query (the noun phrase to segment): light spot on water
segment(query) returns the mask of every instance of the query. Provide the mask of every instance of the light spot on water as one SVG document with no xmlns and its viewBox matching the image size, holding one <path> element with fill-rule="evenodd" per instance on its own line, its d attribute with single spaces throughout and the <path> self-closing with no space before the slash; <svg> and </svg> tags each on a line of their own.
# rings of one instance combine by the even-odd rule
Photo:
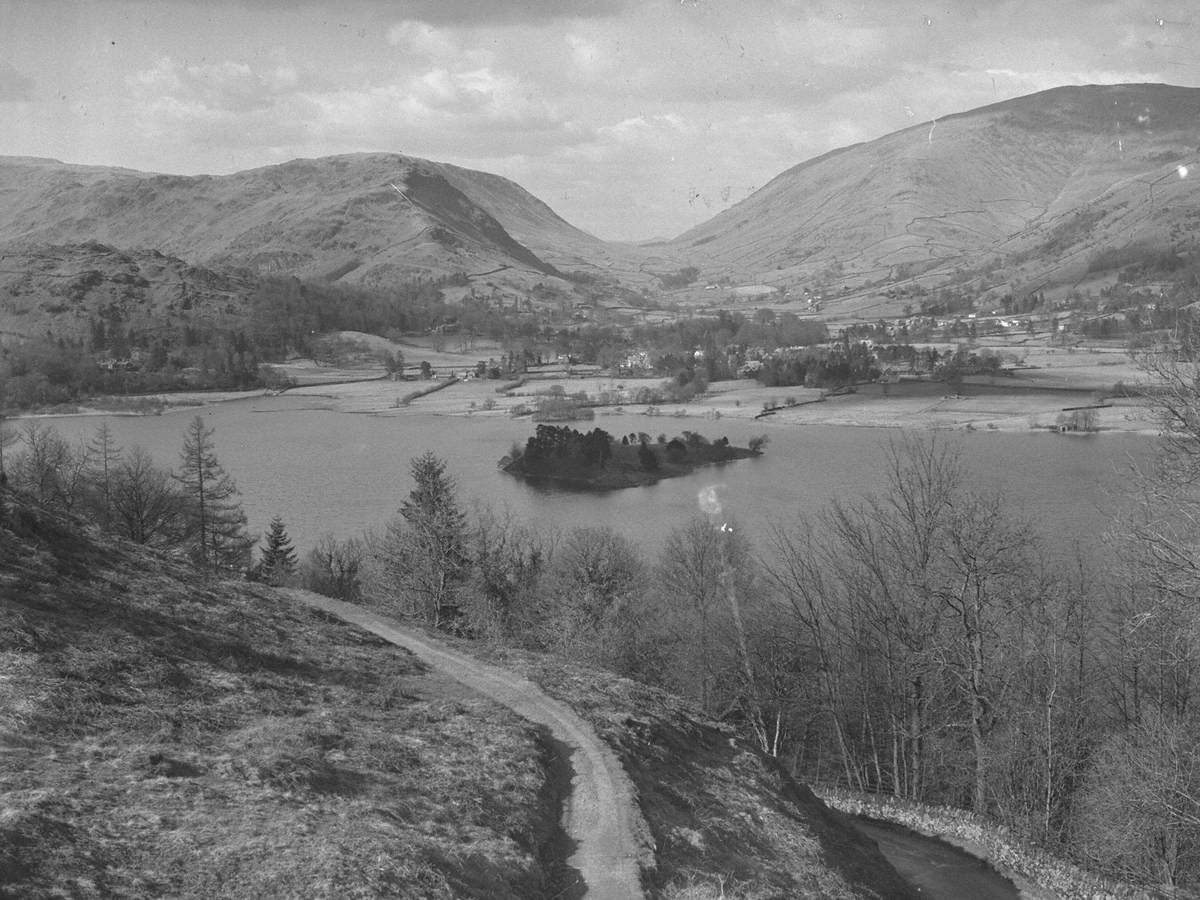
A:
<svg viewBox="0 0 1200 900">
<path fill-rule="evenodd" d="M 1187 177 L 1189 173 L 1189 168 L 1185 165 L 1178 165 L 1177 172 L 1178 176 L 1182 179 Z"/>
<path fill-rule="evenodd" d="M 698 503 L 701 511 L 710 516 L 715 516 L 720 514 L 722 510 L 722 505 L 719 492 L 721 485 L 712 485 L 701 490 L 698 495 Z"/>
</svg>

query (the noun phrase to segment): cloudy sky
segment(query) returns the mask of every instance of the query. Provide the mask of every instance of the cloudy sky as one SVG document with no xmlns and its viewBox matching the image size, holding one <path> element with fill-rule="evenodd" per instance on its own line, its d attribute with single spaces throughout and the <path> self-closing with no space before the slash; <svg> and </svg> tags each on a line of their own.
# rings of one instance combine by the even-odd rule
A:
<svg viewBox="0 0 1200 900">
<path fill-rule="evenodd" d="M 360 151 L 395 151 L 498 173 L 514 179 L 573 223 L 606 239 L 636 239 L 675 235 L 735 202 L 783 170 L 822 152 L 937 117 L 1062 84 L 1152 81 L 1200 87 L 1200 7 L 1192 0 L 878 0 L 417 0 L 318 2 L 299 0 L 0 0 L 0 153 L 184 174 L 223 173 L 305 157 Z"/>
</svg>

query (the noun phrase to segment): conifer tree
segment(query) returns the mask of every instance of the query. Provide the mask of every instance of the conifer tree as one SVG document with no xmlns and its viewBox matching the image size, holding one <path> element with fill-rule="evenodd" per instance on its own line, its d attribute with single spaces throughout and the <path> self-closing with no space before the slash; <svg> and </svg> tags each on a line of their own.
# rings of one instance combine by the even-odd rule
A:
<svg viewBox="0 0 1200 900">
<path fill-rule="evenodd" d="M 257 575 L 264 581 L 273 585 L 284 584 L 296 571 L 297 559 L 296 554 L 281 517 L 276 515 L 271 521 L 264 545 L 260 548 L 261 558 Z"/>
<path fill-rule="evenodd" d="M 189 500 L 189 513 L 194 556 L 202 565 L 216 569 L 237 569 L 246 567 L 253 541 L 245 533 L 246 517 L 238 500 L 239 493 L 233 480 L 223 469 L 217 458 L 212 438 L 215 429 L 206 426 L 198 414 L 188 426 L 180 456 L 180 471 L 176 476 Z"/>
<path fill-rule="evenodd" d="M 391 587 L 398 589 L 398 599 L 405 613 L 421 617 L 435 627 L 447 627 L 455 619 L 458 607 L 458 593 L 469 572 L 469 560 L 465 545 L 467 519 L 458 504 L 454 479 L 445 473 L 445 462 L 430 451 L 411 461 L 414 486 L 401 506 L 398 517 L 389 523 L 380 561 Z"/>
</svg>

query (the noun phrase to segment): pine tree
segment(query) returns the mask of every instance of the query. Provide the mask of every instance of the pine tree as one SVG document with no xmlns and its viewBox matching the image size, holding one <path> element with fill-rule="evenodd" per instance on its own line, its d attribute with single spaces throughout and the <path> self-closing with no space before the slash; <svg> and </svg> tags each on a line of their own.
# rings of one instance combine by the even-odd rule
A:
<svg viewBox="0 0 1200 900">
<path fill-rule="evenodd" d="M 191 538 L 196 559 L 203 565 L 214 568 L 238 569 L 246 567 L 253 541 L 245 534 L 246 517 L 238 501 L 239 493 L 232 478 L 225 473 L 216 456 L 212 439 L 214 429 L 205 426 L 203 419 L 198 414 L 187 428 L 181 455 L 180 471 L 176 477 L 190 501 Z"/>
<path fill-rule="evenodd" d="M 273 585 L 283 584 L 295 573 L 297 562 L 296 554 L 281 517 L 276 515 L 271 521 L 264 545 L 260 548 L 261 558 L 257 575 L 264 581 Z"/>
<path fill-rule="evenodd" d="M 411 461 L 414 486 L 402 504 L 399 517 L 389 524 L 384 547 L 383 567 L 393 585 L 398 588 L 406 612 L 419 616 L 435 627 L 446 627 L 456 618 L 458 607 L 457 592 L 468 576 L 469 561 L 465 547 L 466 517 L 457 503 L 455 480 L 445 473 L 445 462 L 430 451 Z"/>
</svg>

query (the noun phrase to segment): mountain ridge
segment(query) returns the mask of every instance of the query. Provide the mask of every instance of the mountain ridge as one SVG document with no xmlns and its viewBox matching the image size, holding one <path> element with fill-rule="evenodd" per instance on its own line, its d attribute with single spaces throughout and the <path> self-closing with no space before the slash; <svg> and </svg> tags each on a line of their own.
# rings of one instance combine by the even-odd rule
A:
<svg viewBox="0 0 1200 900">
<path fill-rule="evenodd" d="M 870 141 L 834 150 L 785 170 L 746 199 L 675 238 L 666 247 L 715 276 L 762 280 L 784 288 L 818 281 L 855 291 L 882 281 L 900 281 L 932 271 L 925 279 L 930 287 L 958 283 L 986 292 L 985 276 L 1002 269 L 1004 291 L 1044 282 L 1070 286 L 1086 274 L 1094 254 L 1139 243 L 1195 244 L 1196 222 L 1182 206 L 1197 196 L 1182 166 L 1197 155 L 1195 122 L 1200 121 L 1200 89 L 1140 84 L 1061 87 L 932 120 Z M 1063 244 L 1053 230 L 1082 209 L 1092 210 L 1092 228 Z M 1148 185 L 1159 185 L 1159 198 L 1172 201 L 1173 209 L 1158 208 L 1144 195 Z"/>
<path fill-rule="evenodd" d="M 154 249 L 204 265 L 243 267 L 261 274 L 282 273 L 380 284 L 395 278 L 514 268 L 540 279 L 559 275 L 556 269 L 508 233 L 495 217 L 452 184 L 439 164 L 391 153 L 290 161 L 224 176 L 184 176 L 9 158 L 0 161 L 0 242 L 23 244 L 72 244 L 95 240 L 124 249 Z M 509 182 L 514 196 L 523 190 Z M 459 184 L 470 180 L 457 174 Z"/>
<path fill-rule="evenodd" d="M 564 292 L 580 277 L 688 302 L 711 302 L 699 291 L 707 284 L 765 284 L 785 293 L 807 289 L 828 298 L 836 312 L 863 315 L 901 310 L 884 296 L 893 286 L 927 293 L 951 289 L 978 299 L 1043 290 L 1068 292 L 1116 275 L 1112 262 L 1144 252 L 1194 253 L 1200 245 L 1200 188 L 1187 167 L 1199 158 L 1200 89 L 1161 84 L 1067 85 L 941 117 L 802 161 L 782 171 L 750 196 L 673 238 L 640 245 L 604 241 L 569 223 L 546 203 L 505 177 L 397 153 L 373 152 L 294 160 L 226 175 L 169 175 L 27 157 L 0 158 L 0 246 L 75 245 L 96 241 L 127 251 L 155 249 L 199 266 L 384 287 L 402 280 L 464 276 L 523 291 L 545 282 Z M 699 273 L 692 289 L 667 288 L 662 278 L 689 266 Z"/>
</svg>

